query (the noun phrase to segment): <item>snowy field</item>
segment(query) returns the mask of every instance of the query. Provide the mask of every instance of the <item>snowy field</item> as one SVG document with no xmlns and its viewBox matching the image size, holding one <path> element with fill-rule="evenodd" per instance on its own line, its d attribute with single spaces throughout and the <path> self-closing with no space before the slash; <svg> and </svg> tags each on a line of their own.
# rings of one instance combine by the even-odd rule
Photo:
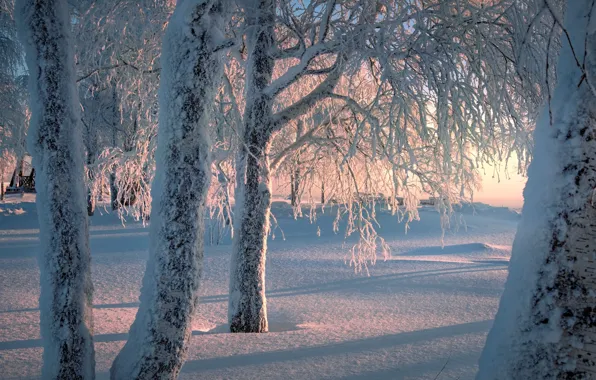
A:
<svg viewBox="0 0 596 380">
<path fill-rule="evenodd" d="M 442 249 L 438 214 L 431 209 L 421 210 L 421 222 L 413 222 L 408 233 L 389 215 L 380 216 L 383 227 L 380 231 L 392 248 L 392 258 L 370 267 L 370 276 L 355 273 L 344 261 L 352 242 L 332 233 L 330 216 L 321 217 L 314 226 L 306 220 L 293 220 L 288 210 L 277 207 L 274 211 L 283 234 L 277 228 L 274 241 L 270 239 L 267 266 L 268 306 L 271 332 L 266 334 L 229 334 L 226 330 L 230 243 L 206 247 L 205 269 L 201 290 L 202 298 L 187 361 L 182 370 L 182 379 L 473 379 L 481 349 L 495 313 L 506 275 L 511 245 L 518 219 L 516 214 L 505 209 L 479 207 L 474 214 L 468 208 L 461 213 L 466 226 L 446 233 Z M 35 257 L 39 246 L 35 205 L 26 198 L 22 202 L 0 203 L 0 379 L 39 378 L 42 352 L 39 336 L 39 273 Z M 108 378 L 109 366 L 125 341 L 127 331 L 135 316 L 142 275 L 147 257 L 148 230 L 138 223 L 121 224 L 114 215 L 98 215 L 91 218 L 92 267 L 95 290 L 95 342 L 98 379 Z M 322 235 L 317 237 L 317 225 Z"/>
</svg>

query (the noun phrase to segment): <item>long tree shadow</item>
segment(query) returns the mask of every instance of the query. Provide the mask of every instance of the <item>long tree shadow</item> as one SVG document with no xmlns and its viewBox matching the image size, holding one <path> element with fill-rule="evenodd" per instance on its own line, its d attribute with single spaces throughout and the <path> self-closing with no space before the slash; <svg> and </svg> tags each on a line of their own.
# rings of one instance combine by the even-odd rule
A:
<svg viewBox="0 0 596 380">
<path fill-rule="evenodd" d="M 492 324 L 492 320 L 479 321 L 408 332 L 394 334 L 327 345 L 286 350 L 220 357 L 209 359 L 187 361 L 183 367 L 181 372 L 190 372 L 225 369 L 229 368 L 298 360 L 313 358 L 317 358 L 384 349 L 431 340 L 467 334 L 487 332 Z"/>
<path fill-rule="evenodd" d="M 7 350 L 25 349 L 43 347 L 41 339 L 30 339 L 28 340 L 20 340 L 12 341 L 0 342 L 0 351 Z M 104 343 L 105 342 L 123 341 L 127 339 L 128 333 L 114 333 L 112 334 L 102 334 L 94 335 L 94 342 Z"/>
<path fill-rule="evenodd" d="M 331 282 L 315 284 L 297 287 L 273 290 L 267 292 L 267 298 L 278 298 L 322 293 L 338 291 L 348 291 L 356 289 L 361 289 L 366 285 L 378 284 L 389 281 L 401 281 L 411 279 L 443 275 L 471 273 L 506 269 L 506 265 L 499 262 L 471 266 L 464 268 L 442 269 L 417 271 L 355 278 Z M 134 308 L 139 306 L 139 302 L 127 302 L 129 303 L 101 304 L 93 305 L 97 309 L 124 308 Z M 204 304 L 224 302 L 228 301 L 228 294 L 219 294 L 221 295 L 202 296 L 200 302 Z M 26 308 L 19 309 L 0 311 L 0 314 L 9 313 L 30 312 L 39 311 L 39 308 Z M 467 290 L 472 291 L 478 288 L 468 288 L 460 287 L 459 290 Z M 436 287 L 435 288 L 442 289 L 442 287 Z"/>
<path fill-rule="evenodd" d="M 462 335 L 487 332 L 492 324 L 492 320 L 478 321 L 415 331 L 393 334 L 326 345 L 268 352 L 187 361 L 181 371 L 185 373 L 233 368 L 238 367 L 270 364 L 275 363 L 363 352 L 383 349 L 396 348 L 401 345 L 411 344 Z M 431 362 L 409 364 L 403 366 L 355 375 L 348 378 L 353 380 L 371 378 L 384 378 L 399 379 L 405 374 L 412 371 L 423 370 L 440 366 L 446 359 L 438 359 Z M 40 339 L 0 342 L 0 351 L 5 350 L 25 349 L 42 347 Z M 102 334 L 94 336 L 95 342 L 106 342 L 123 341 L 127 339 L 128 334 L 124 333 Z M 476 354 L 467 353 L 448 359 L 460 363 L 472 361 L 476 358 Z"/>
<path fill-rule="evenodd" d="M 194 360 L 190 360 L 185 363 L 181 371 L 183 373 L 190 373 L 201 372 L 239 367 L 272 364 L 282 362 L 370 351 L 380 349 L 396 348 L 401 345 L 411 344 L 462 335 L 488 332 L 493 320 L 482 320 L 473 322 L 381 336 L 377 337 L 350 341 L 334 344 L 285 350 Z M 435 375 L 440 373 L 442 367 L 447 363 L 447 368 L 459 368 L 477 360 L 479 352 L 468 352 L 458 355 L 435 359 L 425 362 L 402 365 L 398 367 L 366 372 L 337 378 L 356 380 L 379 379 L 388 379 L 395 380 L 402 379 L 404 375 L 426 371 Z M 98 378 L 108 378 L 108 372 L 97 373 Z M 244 334 L 234 335 L 240 339 Z"/>
<path fill-rule="evenodd" d="M 361 373 L 337 377 L 334 379 L 351 380 L 367 380 L 374 379 L 378 380 L 382 379 L 395 380 L 418 378 L 424 374 L 428 374 L 427 378 L 435 380 L 453 378 L 448 376 L 442 377 L 446 372 L 455 369 L 472 365 L 476 365 L 480 352 L 476 351 L 462 353 L 459 355 L 436 358 L 421 362 L 406 364 L 401 364 L 397 366 L 373 371 L 362 371 Z"/>
<path fill-rule="evenodd" d="M 119 227 L 107 229 L 90 230 L 90 242 L 92 250 L 92 256 L 112 254 L 123 254 L 122 250 L 131 250 L 135 251 L 148 249 L 148 229 L 141 226 L 131 226 L 125 228 Z M 35 258 L 39 252 L 39 232 L 34 233 L 20 234 L 7 234 L 1 235 L 0 242 L 0 259 L 31 258 Z M 110 244 L 106 245 L 103 239 L 110 239 Z M 119 247 L 114 253 L 114 247 Z"/>
<path fill-rule="evenodd" d="M 389 281 L 399 281 L 434 276 L 469 273 L 481 272 L 506 269 L 506 264 L 500 263 L 490 263 L 463 268 L 443 269 L 432 269 L 419 271 L 400 273 L 394 273 L 375 276 L 354 278 L 343 280 L 275 290 L 267 292 L 267 298 L 279 298 L 340 291 L 348 291 L 356 289 L 361 289 L 366 285 L 378 284 Z M 139 302 L 123 302 L 125 303 L 104 304 L 92 305 L 96 309 L 107 309 L 134 308 L 139 306 Z M 224 302 L 228 301 L 228 294 L 217 294 L 219 295 L 206 296 L 202 297 L 200 302 L 204 304 Z M 39 308 L 25 308 L 23 309 L 5 310 L 0 312 L 0 314 L 30 312 L 39 311 Z M 469 288 L 459 287 L 458 290 L 463 290 L 472 291 L 480 288 Z M 433 288 L 442 289 L 442 287 L 434 286 L 428 286 Z"/>
</svg>

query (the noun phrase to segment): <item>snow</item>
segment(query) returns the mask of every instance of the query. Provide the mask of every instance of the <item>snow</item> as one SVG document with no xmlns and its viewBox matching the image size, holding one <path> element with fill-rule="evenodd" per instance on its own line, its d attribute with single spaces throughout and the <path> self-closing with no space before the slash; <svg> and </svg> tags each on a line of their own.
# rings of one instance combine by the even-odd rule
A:
<svg viewBox="0 0 596 380">
<path fill-rule="evenodd" d="M 421 222 L 412 222 L 408 233 L 389 215 L 381 213 L 382 233 L 392 250 L 392 257 L 370 268 L 370 277 L 354 273 L 345 260 L 353 243 L 332 232 L 333 212 L 326 212 L 312 225 L 305 219 L 294 220 L 291 214 L 273 210 L 286 239 L 269 240 L 267 266 L 269 334 L 232 334 L 227 332 L 228 275 L 231 245 L 228 239 L 221 246 L 206 246 L 204 275 L 200 290 L 201 299 L 194 325 L 186 364 L 182 368 L 180 379 L 334 379 L 473 379 L 477 361 L 497 306 L 507 272 L 507 259 L 517 223 L 485 206 L 463 211 L 466 228 L 446 232 L 442 249 L 439 215 L 430 208 L 420 209 Z M 0 204 L 3 210 L 24 209 L 23 215 L 0 216 L 0 374 L 6 379 L 39 378 L 42 352 L 39 331 L 39 273 L 35 257 L 39 245 L 35 204 L 25 201 Z M 99 379 L 107 379 L 111 363 L 125 342 L 127 333 L 137 311 L 140 288 L 148 254 L 149 230 L 136 222 L 122 225 L 117 216 L 98 212 L 90 221 L 95 328 L 96 370 Z"/>
</svg>

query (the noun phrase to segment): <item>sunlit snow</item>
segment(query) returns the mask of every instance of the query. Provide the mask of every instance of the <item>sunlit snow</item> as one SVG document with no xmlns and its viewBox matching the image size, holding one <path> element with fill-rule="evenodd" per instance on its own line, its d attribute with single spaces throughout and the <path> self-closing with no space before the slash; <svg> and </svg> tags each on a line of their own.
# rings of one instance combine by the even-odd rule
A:
<svg viewBox="0 0 596 380">
<path fill-rule="evenodd" d="M 231 246 L 229 240 L 218 246 L 207 246 L 200 304 L 187 361 L 182 370 L 181 379 L 307 379 L 336 378 L 359 379 L 472 379 L 476 371 L 476 364 L 496 310 L 507 271 L 508 257 L 518 218 L 514 212 L 489 207 L 463 208 L 463 223 L 447 232 L 442 243 L 438 213 L 429 208 L 421 209 L 421 221 L 412 223 L 407 235 L 389 214 L 381 214 L 382 233 L 392 248 L 392 257 L 371 267 L 369 277 L 355 273 L 345 262 L 350 245 L 343 242 L 342 236 L 332 234 L 332 218 L 323 215 L 314 225 L 303 219 L 293 220 L 287 209 L 275 206 L 273 210 L 285 236 L 269 242 L 267 277 L 270 332 L 266 334 L 229 334 L 227 327 L 228 277 Z M 39 249 L 36 209 L 30 199 L 13 199 L 3 205 L 0 220 L 0 378 L 39 378 L 42 350 L 39 334 L 39 273 L 35 257 Z M 98 212 L 91 220 L 92 269 L 94 282 L 96 369 L 99 379 L 107 379 L 110 364 L 125 342 L 127 332 L 136 312 L 141 281 L 147 257 L 148 229 L 132 222 L 123 226 L 116 216 Z"/>
</svg>

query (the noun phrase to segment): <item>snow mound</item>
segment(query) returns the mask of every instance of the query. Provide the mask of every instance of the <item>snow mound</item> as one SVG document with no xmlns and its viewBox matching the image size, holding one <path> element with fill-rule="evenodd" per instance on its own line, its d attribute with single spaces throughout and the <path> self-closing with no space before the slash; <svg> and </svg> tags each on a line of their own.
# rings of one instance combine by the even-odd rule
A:
<svg viewBox="0 0 596 380">
<path fill-rule="evenodd" d="M 272 201 L 271 204 L 271 211 L 274 212 L 282 212 L 282 211 L 286 212 L 290 212 L 294 211 L 292 206 L 289 202 L 281 200 L 282 201 Z"/>
<path fill-rule="evenodd" d="M 506 246 L 475 242 L 475 243 L 458 244 L 452 245 L 419 247 L 402 253 L 395 256 L 419 260 L 430 261 L 461 262 L 477 262 L 501 264 L 506 264 L 509 260 L 511 252 L 511 246 Z"/>
</svg>

